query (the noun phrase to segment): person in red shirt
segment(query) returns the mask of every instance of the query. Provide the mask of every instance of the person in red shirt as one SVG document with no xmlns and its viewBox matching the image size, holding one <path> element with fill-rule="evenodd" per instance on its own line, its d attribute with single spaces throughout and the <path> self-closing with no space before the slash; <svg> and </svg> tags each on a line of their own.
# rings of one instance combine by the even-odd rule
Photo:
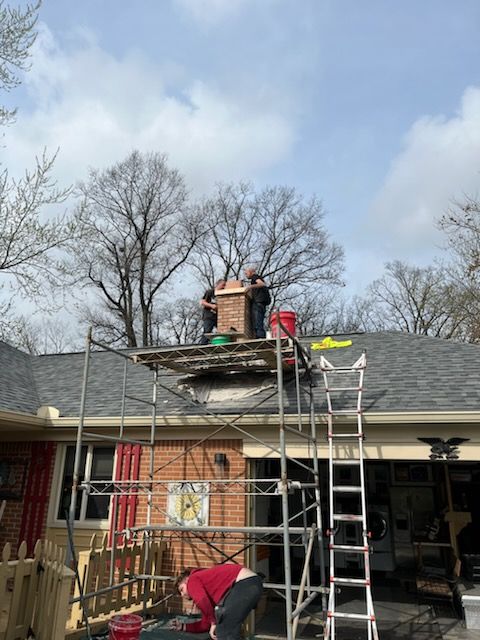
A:
<svg viewBox="0 0 480 640">
<path fill-rule="evenodd" d="M 202 618 L 197 622 L 188 624 L 182 623 L 175 618 L 172 622 L 172 628 L 178 631 L 185 631 L 195 633 L 199 633 L 208 631 L 212 640 L 240 640 L 242 624 L 248 615 L 257 605 L 263 591 L 262 579 L 251 570 L 238 564 L 226 563 L 203 569 L 190 569 L 183 572 L 175 581 L 176 588 L 181 596 L 194 602 L 201 612 Z"/>
</svg>

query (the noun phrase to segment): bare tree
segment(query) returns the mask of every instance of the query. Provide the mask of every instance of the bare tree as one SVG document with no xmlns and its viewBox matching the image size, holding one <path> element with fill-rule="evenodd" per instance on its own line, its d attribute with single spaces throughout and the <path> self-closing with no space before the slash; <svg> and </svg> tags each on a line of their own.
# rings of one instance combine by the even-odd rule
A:
<svg viewBox="0 0 480 640">
<path fill-rule="evenodd" d="M 377 314 L 372 312 L 372 305 L 371 301 L 355 295 L 351 300 L 347 300 L 343 295 L 339 295 L 338 289 L 331 289 L 312 297 L 309 293 L 301 295 L 295 302 L 295 309 L 297 316 L 297 329 L 300 335 L 310 335 L 315 336 L 352 333 L 367 331 L 377 331 L 384 328 Z"/>
<path fill-rule="evenodd" d="M 59 318 L 44 318 L 38 319 L 22 315 L 6 314 L 0 326 L 0 339 L 16 347 L 33 355 L 38 355 L 52 353 L 62 353 L 83 348 L 82 342 L 77 340 L 72 333 L 68 322 Z"/>
<path fill-rule="evenodd" d="M 82 200 L 77 212 L 77 218 L 82 234 L 82 242 L 72 247 L 73 260 L 70 267 L 78 282 L 83 284 L 94 298 L 86 303 L 84 316 L 96 329 L 101 338 L 111 343 L 125 344 L 130 347 L 151 345 L 154 341 L 155 324 L 162 295 L 168 285 L 185 263 L 198 239 L 204 232 L 204 221 L 189 208 L 187 191 L 182 174 L 168 166 L 166 156 L 158 153 L 142 154 L 135 150 L 124 160 L 103 171 L 91 170 L 88 182 L 78 185 Z"/>
<path fill-rule="evenodd" d="M 0 277 L 0 290 L 8 283 L 13 285 L 16 295 L 38 296 L 42 291 L 41 283 L 46 279 L 57 275 L 58 264 L 53 257 L 55 250 L 64 245 L 74 232 L 74 227 L 65 215 L 52 217 L 50 208 L 64 201 L 69 193 L 69 189 L 59 189 L 51 176 L 55 156 L 47 158 L 45 152 L 41 158 L 37 158 L 35 168 L 26 172 L 20 179 L 12 179 L 7 168 L 0 169 Z M 29 4 L 23 9 L 15 9 L 0 0 L 0 91 L 10 91 L 21 83 L 20 72 L 28 70 L 30 51 L 36 37 L 36 25 L 40 3 Z M 0 106 L 0 125 L 10 124 L 14 119 L 15 110 Z"/>
<path fill-rule="evenodd" d="M 448 273 L 456 294 L 458 311 L 465 316 L 465 339 L 472 342 L 480 342 L 480 202 L 476 198 L 465 196 L 464 201 L 456 201 L 445 215 L 439 220 L 438 225 L 445 234 L 447 239 L 447 249 L 450 253 L 451 261 L 448 267 Z"/>
<path fill-rule="evenodd" d="M 197 299 L 179 298 L 174 301 L 174 304 L 166 304 L 162 305 L 153 321 L 154 330 L 153 341 L 157 344 L 165 343 L 182 344 L 192 344 L 198 342 L 202 332 L 202 323 L 201 310 Z"/>
<path fill-rule="evenodd" d="M 441 267 L 429 266 L 423 268 L 411 266 L 401 261 L 386 263 L 385 274 L 370 285 L 365 301 L 364 310 L 368 309 L 368 317 L 364 317 L 364 327 L 376 323 L 378 328 L 391 329 L 412 333 L 448 338 L 463 338 L 464 330 L 465 314 L 459 306 L 457 293 L 445 269 Z"/>
<path fill-rule="evenodd" d="M 212 286 L 218 277 L 243 279 L 243 269 L 249 265 L 254 265 L 271 287 L 274 303 L 293 300 L 307 290 L 313 295 L 312 285 L 321 286 L 340 283 L 340 277 L 343 267 L 343 250 L 330 240 L 323 224 L 324 215 L 322 205 L 316 197 L 306 200 L 292 188 L 280 186 L 267 187 L 257 193 L 249 183 L 240 183 L 236 185 L 219 185 L 214 196 L 205 200 L 199 207 L 202 217 L 210 222 L 212 229 L 198 242 L 191 255 L 190 263 L 202 283 Z"/>
<path fill-rule="evenodd" d="M 4 91 L 10 91 L 21 83 L 19 72 L 28 70 L 31 47 L 35 41 L 37 34 L 35 29 L 38 17 L 38 13 L 41 3 L 27 4 L 24 9 L 11 7 L 2 0 L 0 0 L 0 88 Z M 15 109 L 8 109 L 0 104 L 0 125 L 4 125 L 13 121 L 16 111 Z"/>
<path fill-rule="evenodd" d="M 69 194 L 69 189 L 58 189 L 50 174 L 55 157 L 49 159 L 44 155 L 41 159 L 37 159 L 36 167 L 33 172 L 26 171 L 21 180 L 11 180 L 6 169 L 0 176 L 0 274 L 12 276 L 23 293 L 31 296 L 39 294 L 41 281 L 46 277 L 55 278 L 58 274 L 59 263 L 51 256 L 53 251 L 63 246 L 75 234 L 75 225 L 65 214 L 42 220 L 41 215 L 46 208 L 63 202 Z"/>
<path fill-rule="evenodd" d="M 466 277 L 472 282 L 480 279 L 480 202 L 473 198 L 466 196 L 463 202 L 455 202 L 448 212 L 439 220 L 439 226 L 446 234 L 448 246 L 456 260 L 458 266 Z"/>
</svg>

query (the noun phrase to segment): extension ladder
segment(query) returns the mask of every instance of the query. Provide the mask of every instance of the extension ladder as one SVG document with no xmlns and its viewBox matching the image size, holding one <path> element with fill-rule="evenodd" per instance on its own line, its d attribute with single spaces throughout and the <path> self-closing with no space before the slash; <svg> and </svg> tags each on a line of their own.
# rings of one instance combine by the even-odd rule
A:
<svg viewBox="0 0 480 640">
<path fill-rule="evenodd" d="M 368 640 L 379 640 L 371 592 L 369 533 L 367 529 L 367 515 L 363 448 L 362 399 L 363 383 L 366 366 L 366 356 L 364 352 L 361 357 L 351 366 L 333 366 L 323 355 L 319 358 L 325 386 L 327 403 L 327 419 L 329 454 L 329 529 L 327 533 L 329 545 L 330 586 L 325 629 L 325 640 L 336 640 L 336 620 L 347 619 L 354 621 L 366 621 L 367 625 Z M 336 590 L 338 586 L 364 590 L 364 610 L 355 612 L 339 612 L 336 607 Z M 339 554 L 348 554 L 356 559 L 363 572 L 362 577 L 346 577 L 337 575 Z M 350 426 L 348 431 L 339 431 L 335 419 L 339 416 L 349 416 L 356 417 L 356 430 Z M 339 467 L 345 471 L 345 466 L 351 469 L 350 475 L 358 478 L 353 485 L 339 483 Z M 355 545 L 351 537 L 345 545 L 344 527 L 353 523 Z M 349 513 L 345 513 L 340 502 L 347 500 Z M 343 443 L 346 448 L 342 457 L 336 454 Z"/>
</svg>

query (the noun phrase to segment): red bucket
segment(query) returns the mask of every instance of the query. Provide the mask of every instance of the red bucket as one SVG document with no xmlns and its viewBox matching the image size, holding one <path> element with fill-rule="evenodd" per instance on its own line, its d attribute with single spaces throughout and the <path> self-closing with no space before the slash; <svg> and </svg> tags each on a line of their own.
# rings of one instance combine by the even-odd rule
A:
<svg viewBox="0 0 480 640">
<path fill-rule="evenodd" d="M 296 335 L 296 313 L 291 311 L 279 311 L 280 320 L 281 324 L 288 330 L 291 335 Z M 277 313 L 275 312 L 270 315 L 270 324 L 272 332 L 272 336 L 275 337 L 277 336 Z M 287 337 L 287 334 L 284 332 L 282 327 L 280 327 L 282 337 Z"/>
<path fill-rule="evenodd" d="M 133 614 L 127 614 L 123 615 L 116 615 L 110 620 L 108 625 L 109 629 L 109 640 L 138 640 L 139 638 L 142 627 L 142 619 L 140 616 Z"/>
</svg>

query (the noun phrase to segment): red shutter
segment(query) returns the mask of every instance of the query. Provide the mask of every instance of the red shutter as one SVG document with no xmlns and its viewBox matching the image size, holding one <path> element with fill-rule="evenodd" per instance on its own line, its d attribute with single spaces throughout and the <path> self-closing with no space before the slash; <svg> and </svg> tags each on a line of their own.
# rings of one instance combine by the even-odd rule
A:
<svg viewBox="0 0 480 640">
<path fill-rule="evenodd" d="M 31 448 L 31 456 L 23 503 L 23 511 L 19 534 L 19 544 L 25 539 L 28 549 L 28 553 L 32 552 L 37 540 L 41 538 L 45 521 L 50 492 L 49 482 L 52 468 L 55 446 L 53 442 L 34 442 Z"/>
<path fill-rule="evenodd" d="M 112 512 L 110 526 L 109 543 L 111 544 L 114 530 L 121 530 L 129 527 L 134 526 L 138 499 L 136 492 L 131 495 L 122 495 L 114 497 L 112 503 Z M 117 461 L 114 477 L 115 481 L 124 480 L 139 480 L 139 474 L 141 449 L 141 445 L 117 444 Z M 115 510 L 115 503 L 116 501 L 117 518 L 116 523 L 112 521 Z M 119 536 L 116 543 L 123 543 L 123 537 Z"/>
</svg>

